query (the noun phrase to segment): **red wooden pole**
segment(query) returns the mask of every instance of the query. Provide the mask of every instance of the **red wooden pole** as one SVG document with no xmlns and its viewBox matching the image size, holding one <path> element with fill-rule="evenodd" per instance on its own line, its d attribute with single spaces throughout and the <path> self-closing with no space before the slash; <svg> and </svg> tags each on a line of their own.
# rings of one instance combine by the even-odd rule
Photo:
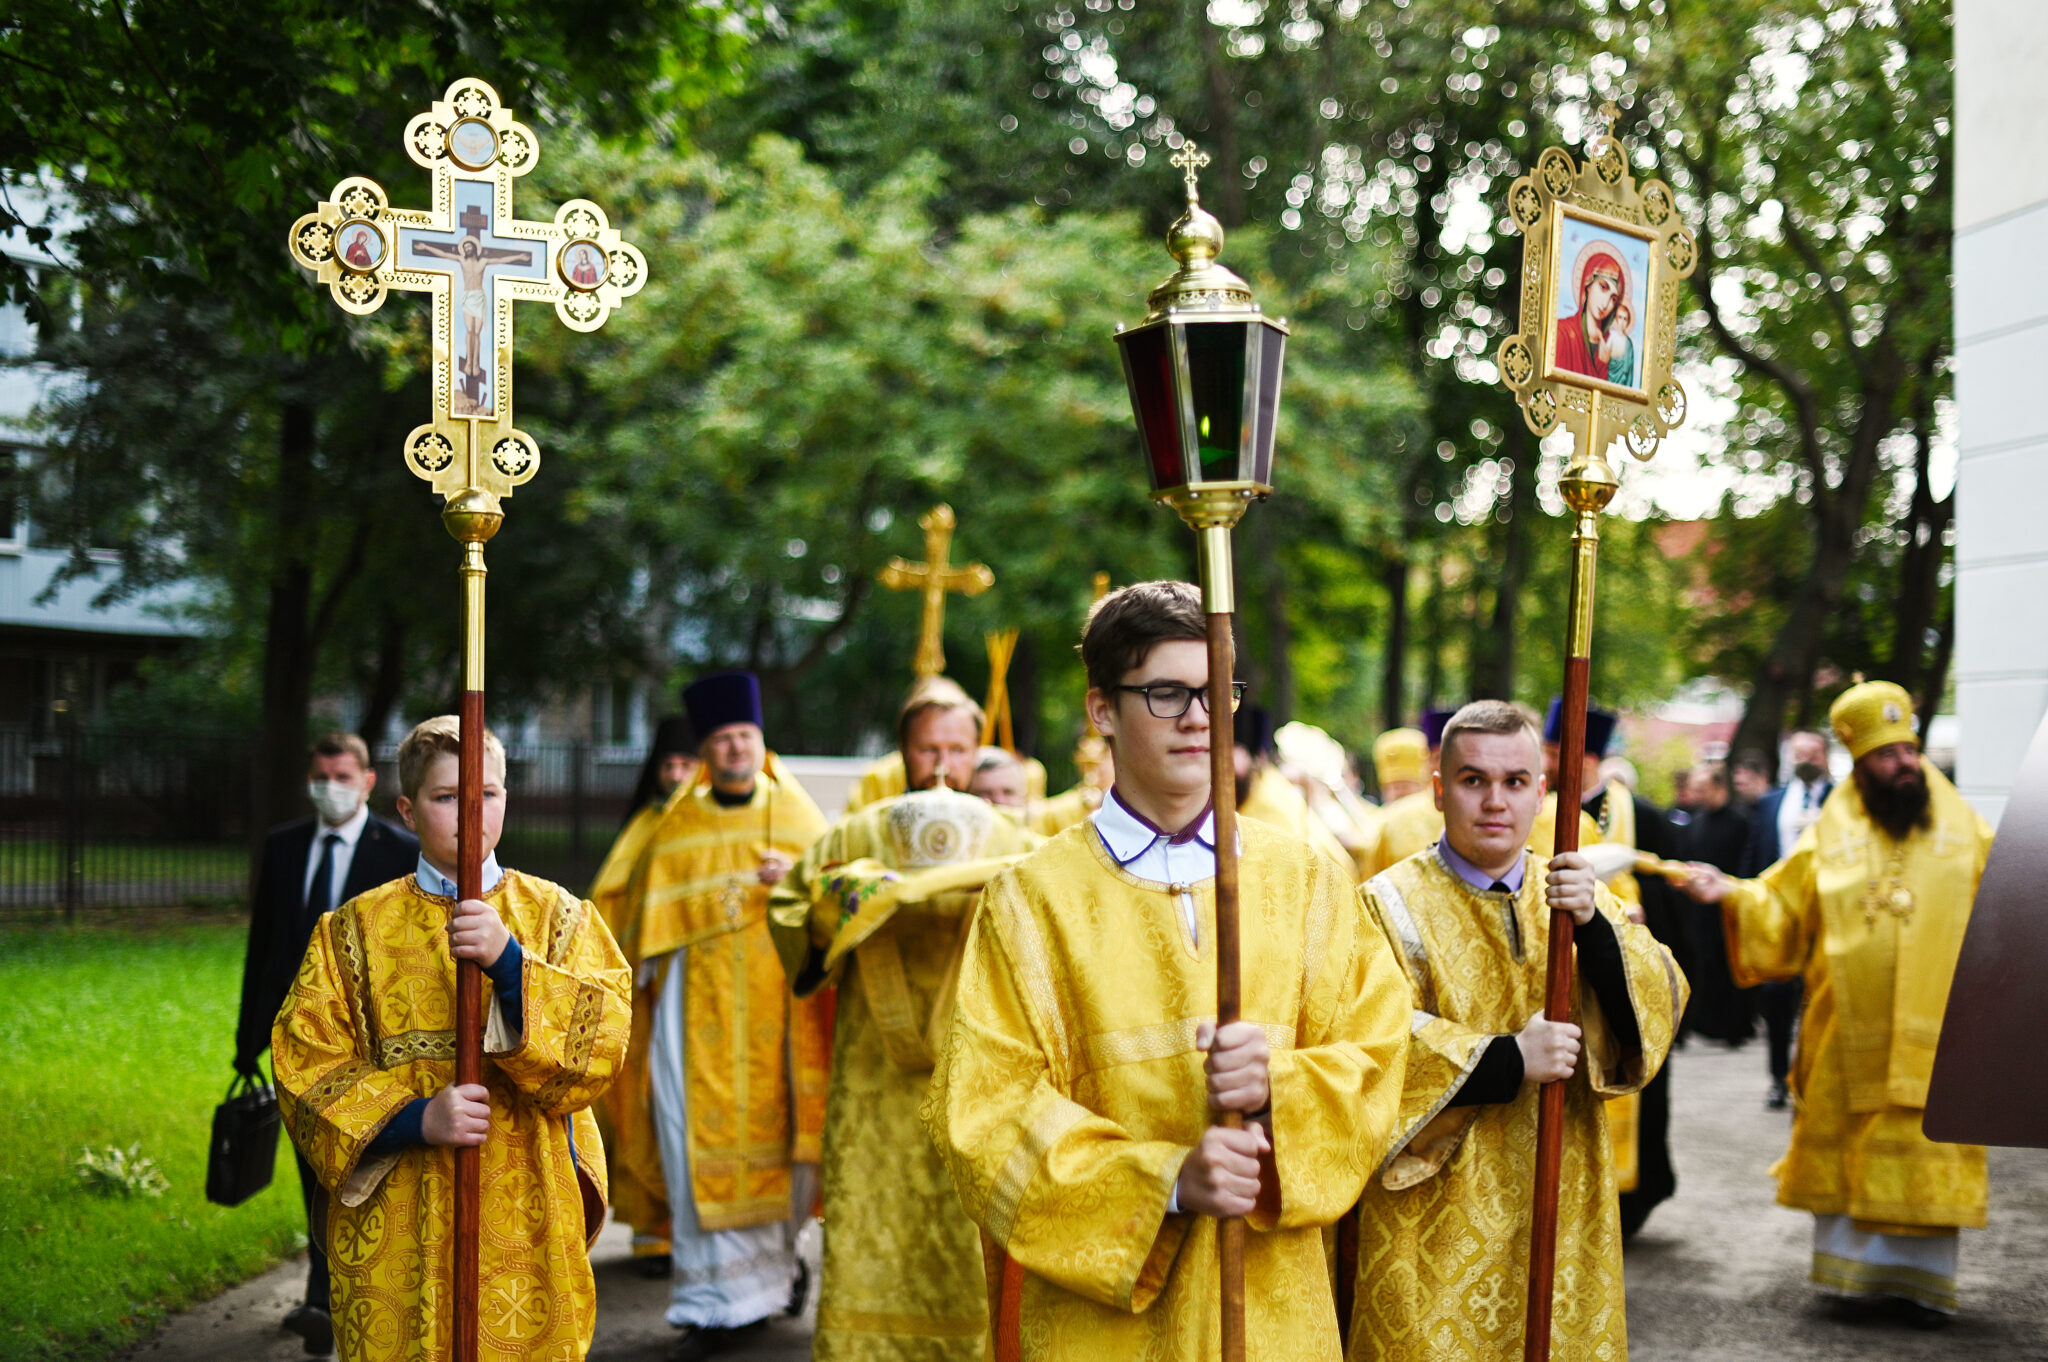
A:
<svg viewBox="0 0 2048 1362">
<path fill-rule="evenodd" d="M 1238 859 L 1233 712 L 1234 656 L 1230 613 L 1206 614 L 1209 677 L 1207 698 L 1216 846 L 1217 1029 L 1238 1020 L 1241 1012 Z M 1244 1243 L 1246 1223 L 1238 1216 L 1218 1220 L 1218 1244 L 1221 1296 L 1221 1355 L 1224 1362 L 1243 1362 L 1245 1345 Z M 1243 1128 L 1241 1112 L 1223 1112 L 1222 1125 L 1233 1130 Z"/>
</svg>

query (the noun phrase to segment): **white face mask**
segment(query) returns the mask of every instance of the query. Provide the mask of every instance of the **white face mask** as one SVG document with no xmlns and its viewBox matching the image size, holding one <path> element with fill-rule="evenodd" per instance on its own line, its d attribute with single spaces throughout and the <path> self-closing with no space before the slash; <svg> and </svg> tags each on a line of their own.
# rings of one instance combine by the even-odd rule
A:
<svg viewBox="0 0 2048 1362">
<path fill-rule="evenodd" d="M 345 785 L 325 780 L 313 780 L 307 784 L 308 796 L 326 826 L 337 827 L 349 821 L 361 806 L 364 792 L 360 786 Z"/>
</svg>

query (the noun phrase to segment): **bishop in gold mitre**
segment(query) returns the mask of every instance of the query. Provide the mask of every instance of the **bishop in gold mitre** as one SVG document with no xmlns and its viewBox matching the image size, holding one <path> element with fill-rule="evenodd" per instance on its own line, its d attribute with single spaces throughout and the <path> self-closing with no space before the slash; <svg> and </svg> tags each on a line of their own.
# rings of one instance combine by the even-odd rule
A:
<svg viewBox="0 0 2048 1362">
<path fill-rule="evenodd" d="M 633 1045 L 628 1065 L 607 1097 L 617 1164 L 640 1169 L 653 1148 L 660 1200 L 633 1213 L 670 1226 L 670 1325 L 683 1331 L 676 1357 L 712 1357 L 791 1304 L 800 1269 L 795 1239 L 815 1203 L 829 1047 L 821 998 L 793 999 L 766 922 L 770 892 L 826 825 L 817 806 L 765 745 L 758 680 L 748 671 L 725 671 L 699 678 L 682 692 L 691 728 L 701 736 L 701 775 L 666 801 L 629 880 L 619 943 L 635 973 Z"/>
<path fill-rule="evenodd" d="M 804 998 L 836 982 L 837 1007 L 823 1148 L 824 1262 L 812 1356 L 819 1362 L 973 1362 L 983 1356 L 989 1320 L 981 1243 L 917 1117 L 938 1042 L 950 1021 L 965 937 L 986 880 L 1039 839 L 985 801 L 964 792 L 973 774 L 983 719 L 981 709 L 953 682 L 931 676 L 914 688 L 898 719 L 899 752 L 912 789 L 849 813 L 816 841 L 774 891 L 770 925 L 796 995 Z"/>
<path fill-rule="evenodd" d="M 1246 1332 L 1255 1358 L 1335 1361 L 1341 1354 L 1321 1233 L 1353 1203 L 1393 1124 L 1410 1011 L 1391 948 L 1354 907 L 1348 872 L 1301 841 L 1249 819 L 1241 821 L 1242 1020 L 1216 1032 L 1215 818 L 1210 802 L 1206 627 L 1198 589 L 1184 582 L 1128 586 L 1095 606 L 1082 641 L 1089 714 L 1116 754 L 1116 782 L 1097 811 L 991 882 L 967 943 L 956 1009 L 923 1112 L 967 1212 L 1024 1271 L 1016 1345 L 1025 1360 L 1215 1359 L 1220 1351 L 1217 1215 L 1246 1216 Z M 1242 1131 L 1215 1124 L 1222 1109 L 1246 1116 Z"/>
<path fill-rule="evenodd" d="M 1811 1279 L 1824 1292 L 1870 1308 L 1895 1309 L 1916 1323 L 1933 1324 L 1956 1312 L 1957 1229 L 1985 1225 L 1987 1185 L 1984 1148 L 1928 1141 L 1921 1129 L 1928 1085 L 1960 946 L 1993 837 L 1990 827 L 1920 753 L 1909 695 L 1893 683 L 1878 681 L 1852 686 L 1830 708 L 1830 725 L 1855 762 L 1852 779 L 1837 786 L 1787 856 L 1754 880 L 1736 880 L 1698 863 L 1684 888 L 1701 902 L 1721 903 L 1731 969 L 1742 987 L 1778 979 L 1804 978 L 1806 1002 L 1791 1079 L 1794 1109 L 1790 1148 L 1774 1167 L 1780 1203 L 1815 1215 Z"/>
<path fill-rule="evenodd" d="M 1357 1362 L 1432 1362 L 1439 1358 L 1507 1358 L 1519 1353 L 1525 1314 L 1540 1084 L 1566 1083 L 1556 1237 L 1555 1355 L 1588 1359 L 1626 1356 L 1622 1246 L 1605 1099 L 1637 1091 L 1662 1067 L 1686 999 L 1686 985 L 1671 956 L 1603 885 L 1580 852 L 1543 858 L 1527 850 L 1544 794 L 1542 750 L 1530 714 L 1502 701 L 1478 701 L 1457 711 L 1444 726 L 1437 788 L 1446 824 L 1440 841 L 1375 876 L 1359 892 L 1364 907 L 1400 951 L 1413 1012 L 1399 1122 L 1359 1205 L 1359 1254 L 1347 1356 Z M 1543 1017 L 1551 915 L 1568 909 L 1575 918 L 1576 1022 Z"/>
</svg>

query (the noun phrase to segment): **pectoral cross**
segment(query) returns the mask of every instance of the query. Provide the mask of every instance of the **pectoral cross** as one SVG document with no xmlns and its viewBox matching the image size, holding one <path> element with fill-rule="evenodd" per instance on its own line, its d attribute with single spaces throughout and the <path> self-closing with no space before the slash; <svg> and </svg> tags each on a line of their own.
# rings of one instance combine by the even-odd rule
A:
<svg viewBox="0 0 2048 1362">
<path fill-rule="evenodd" d="M 513 180 L 538 164 L 539 139 L 501 104 L 495 91 L 481 80 L 463 79 L 408 125 L 403 142 L 410 159 L 431 173 L 432 208 L 425 211 L 392 207 L 382 186 L 361 176 L 342 180 L 316 210 L 297 219 L 288 238 L 293 257 L 328 287 L 339 307 L 358 316 L 376 312 L 392 289 L 430 293 L 433 299 L 433 418 L 405 437 L 406 464 L 446 498 L 468 490 L 506 496 L 538 471 L 537 442 L 513 425 L 513 302 L 552 302 L 562 323 L 578 331 L 595 331 L 622 300 L 640 290 L 647 271 L 641 251 L 623 240 L 597 205 L 577 198 L 561 205 L 551 223 L 519 219 L 513 211 Z"/>
<path fill-rule="evenodd" d="M 994 584 L 994 575 L 987 566 L 975 562 L 956 569 L 949 565 L 950 540 L 957 523 L 951 507 L 942 502 L 917 522 L 925 532 L 925 562 L 917 563 L 895 558 L 878 574 L 881 584 L 890 590 L 919 591 L 923 599 L 919 640 L 914 660 L 914 673 L 919 679 L 944 673 L 943 634 L 945 599 L 948 592 L 976 597 Z"/>
</svg>

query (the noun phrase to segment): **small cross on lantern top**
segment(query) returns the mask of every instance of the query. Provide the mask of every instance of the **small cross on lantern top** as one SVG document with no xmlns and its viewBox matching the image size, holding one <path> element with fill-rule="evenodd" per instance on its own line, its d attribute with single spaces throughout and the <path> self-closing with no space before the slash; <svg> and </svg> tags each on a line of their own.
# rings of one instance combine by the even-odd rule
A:
<svg viewBox="0 0 2048 1362">
<path fill-rule="evenodd" d="M 1186 140 L 1170 159 L 1170 163 L 1183 171 L 1189 204 L 1199 203 L 1197 172 L 1211 163 L 1211 157 L 1205 152 L 1201 152 L 1194 141 Z"/>
<path fill-rule="evenodd" d="M 941 502 L 917 522 L 925 532 L 926 561 L 917 564 L 896 557 L 880 571 L 879 580 L 888 589 L 920 592 L 923 598 L 919 640 L 914 660 L 914 674 L 920 679 L 944 673 L 943 630 L 946 594 L 957 593 L 972 597 L 981 594 L 994 584 L 994 573 L 982 563 L 972 563 L 956 569 L 949 565 L 950 540 L 957 523 L 951 507 Z"/>
<path fill-rule="evenodd" d="M 551 223 L 519 219 L 514 215 L 512 181 L 538 164 L 539 139 L 503 106 L 494 88 L 466 77 L 408 125 L 403 142 L 409 158 L 432 174 L 430 210 L 393 208 L 381 184 L 351 176 L 292 227 L 288 243 L 295 261 L 314 272 L 343 310 L 361 316 L 377 311 L 393 288 L 433 295 L 433 420 L 416 427 L 404 441 L 407 466 L 446 498 L 470 490 L 503 497 L 535 475 L 540 457 L 536 442 L 513 425 L 513 302 L 553 302 L 559 319 L 573 330 L 593 331 L 646 281 L 646 259 L 611 226 L 602 209 L 587 200 L 573 199 L 558 208 Z"/>
</svg>

